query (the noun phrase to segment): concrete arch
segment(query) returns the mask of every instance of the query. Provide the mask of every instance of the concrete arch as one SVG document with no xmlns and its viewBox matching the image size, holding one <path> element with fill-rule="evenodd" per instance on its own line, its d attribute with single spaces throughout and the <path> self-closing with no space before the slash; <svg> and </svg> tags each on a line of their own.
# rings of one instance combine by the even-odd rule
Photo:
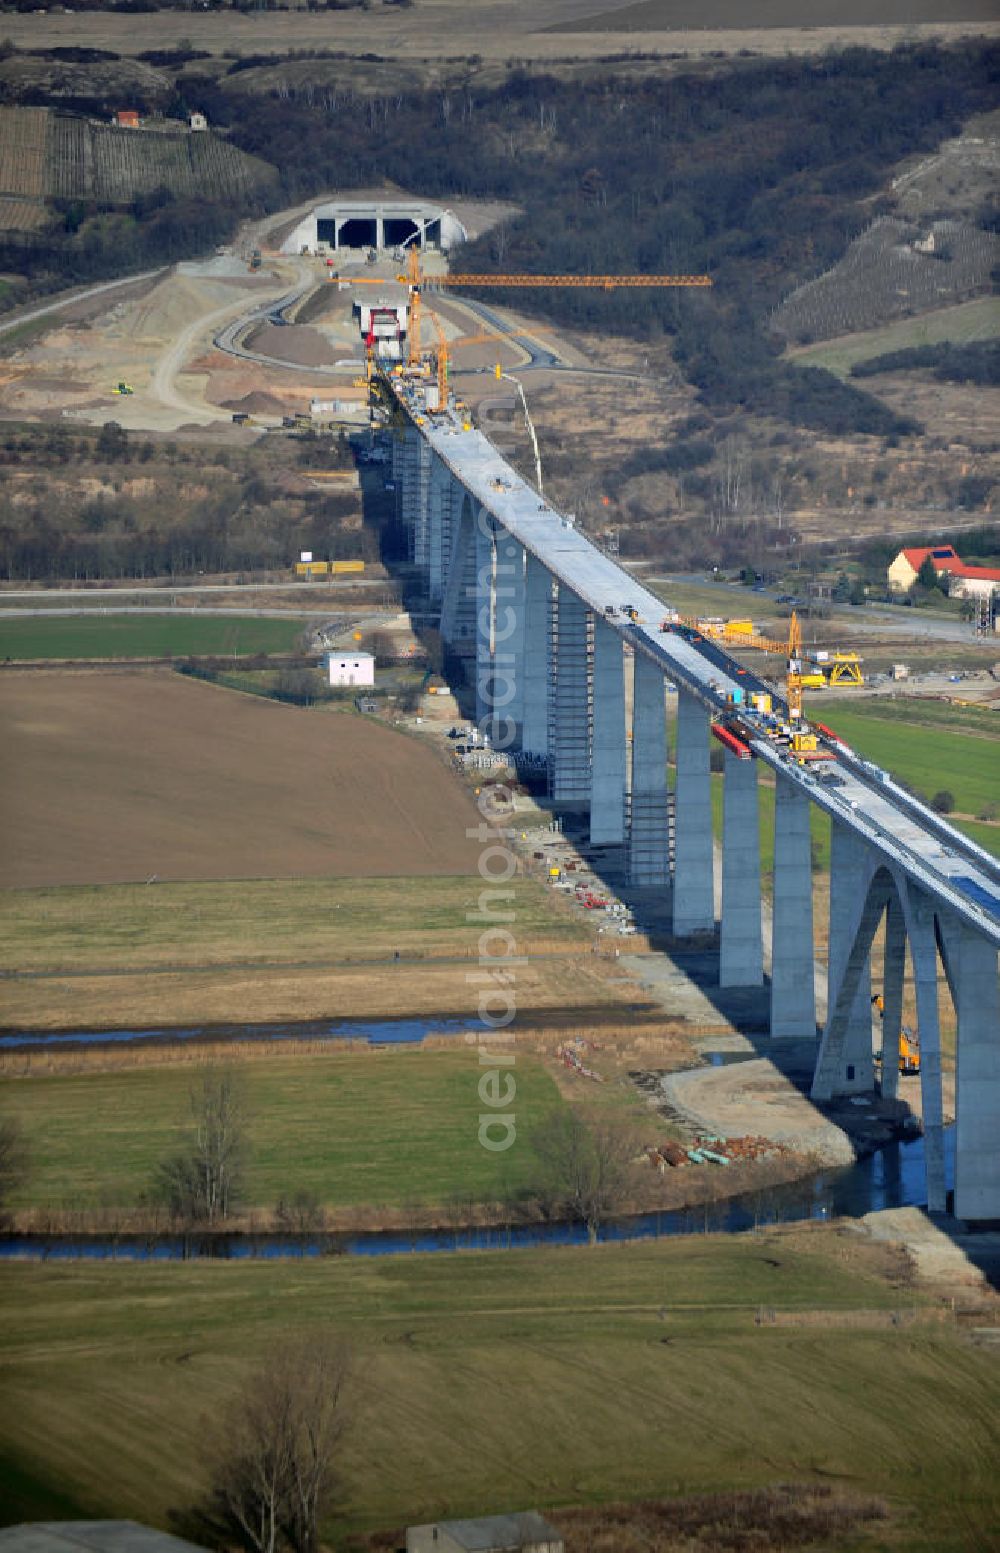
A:
<svg viewBox="0 0 1000 1553">
<path fill-rule="evenodd" d="M 898 1049 L 905 947 L 909 941 L 916 993 L 921 1055 L 921 1097 L 925 1142 L 928 1203 L 931 1210 L 944 1211 L 946 1205 L 943 1135 L 943 1106 L 937 964 L 939 929 L 935 904 L 904 875 L 867 847 L 862 858 L 854 909 L 848 933 L 849 948 L 837 983 L 828 996 L 828 1015 L 811 1093 L 820 1102 L 841 1094 L 874 1089 L 873 1069 L 871 1083 L 864 1084 L 858 1071 L 865 1056 L 871 1064 L 871 1041 L 869 1032 L 866 1054 L 850 1037 L 850 1019 L 857 993 L 882 916 L 887 913 L 885 984 L 893 996 L 883 1015 L 883 1072 L 895 1066 Z"/>
</svg>

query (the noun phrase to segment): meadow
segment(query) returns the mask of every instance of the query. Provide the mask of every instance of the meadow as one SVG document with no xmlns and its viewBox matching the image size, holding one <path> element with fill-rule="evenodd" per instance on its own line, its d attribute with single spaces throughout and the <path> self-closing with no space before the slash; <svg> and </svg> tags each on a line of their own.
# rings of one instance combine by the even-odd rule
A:
<svg viewBox="0 0 1000 1553">
<path fill-rule="evenodd" d="M 199 1496 L 214 1418 L 242 1380 L 288 1334 L 337 1333 L 357 1349 L 353 1423 L 342 1451 L 343 1496 L 328 1539 L 447 1516 L 793 1482 L 836 1482 L 886 1497 L 892 1517 L 863 1540 L 824 1540 L 823 1547 L 939 1553 L 988 1547 L 1000 1518 L 992 1424 L 1000 1404 L 1000 1369 L 948 1321 L 935 1321 L 925 1296 L 898 1284 L 904 1265 L 848 1228 L 797 1226 L 749 1237 L 698 1237 L 627 1246 L 281 1263 L 0 1267 L 0 1350 L 7 1402 L 0 1419 L 0 1516 L 9 1523 L 30 1516 L 129 1516 L 162 1526 Z M 796 1314 L 803 1324 L 754 1325 L 758 1308 Z M 917 1315 L 916 1324 L 878 1322 L 875 1313 L 896 1308 Z M 918 1445 L 906 1419 L 920 1419 Z"/>
<path fill-rule="evenodd" d="M 881 327 L 846 335 L 814 345 L 792 348 L 787 355 L 798 364 L 825 368 L 842 378 L 848 378 L 853 364 L 890 352 L 918 346 L 950 342 L 960 344 L 996 338 L 1000 330 L 997 308 L 992 298 L 983 297 L 908 319 L 900 319 Z"/>
<path fill-rule="evenodd" d="M 857 701 L 850 705 L 829 698 L 811 701 L 807 709 L 823 720 L 830 719 L 838 735 L 866 757 L 885 767 L 929 800 L 943 789 L 953 793 L 956 815 L 978 817 L 991 806 L 1000 806 L 1000 718 L 994 710 L 980 713 L 973 709 L 946 709 L 964 713 L 962 732 L 956 726 L 956 720 L 937 710 L 937 703 Z M 993 839 L 983 843 L 1000 854 L 1000 827 L 979 826 L 979 831 L 991 834 Z M 965 829 L 965 821 L 956 819 L 956 824 Z"/>
<path fill-rule="evenodd" d="M 193 882 L 0 891 L 0 1026 L 49 1029 L 233 1024 L 366 1017 L 473 1015 L 478 991 L 465 978 L 480 952 L 479 881 L 467 876 L 369 879 L 363 890 L 350 878 Z M 516 970 L 517 1007 L 571 1010 L 615 1006 L 619 1001 L 591 950 L 588 926 L 532 879 L 511 880 L 512 930 L 520 953 L 530 958 Z"/>
<path fill-rule="evenodd" d="M 0 969 L 21 972 L 138 972 L 154 969 L 265 965 L 330 966 L 423 957 L 466 957 L 475 952 L 482 926 L 477 911 L 481 882 L 467 876 L 373 878 L 361 889 L 354 880 L 338 878 L 186 882 L 0 891 Z M 532 879 L 511 880 L 512 932 L 526 944 L 541 941 L 570 948 L 590 943 L 586 927 Z"/>
<path fill-rule="evenodd" d="M 243 1213 L 269 1212 L 279 1200 L 305 1192 L 324 1208 L 361 1208 L 370 1223 L 384 1210 L 423 1207 L 439 1214 L 452 1199 L 474 1204 L 529 1190 L 539 1174 L 528 1144 L 542 1118 L 565 1102 L 539 1058 L 523 1052 L 515 1063 L 518 1144 L 507 1153 L 490 1153 L 479 1145 L 479 1050 L 457 1039 L 452 1050 L 311 1048 L 306 1055 L 255 1055 L 240 1062 L 238 1080 L 247 1150 Z M 190 1094 L 201 1078 L 196 1054 L 151 1052 L 148 1066 L 19 1078 L 0 1083 L 0 1110 L 18 1117 L 32 1148 L 30 1176 L 10 1204 L 14 1208 L 85 1214 L 94 1209 L 132 1209 L 150 1198 L 157 1164 L 180 1147 L 191 1123 Z"/>
<path fill-rule="evenodd" d="M 305 622 L 296 618 L 211 617 L 158 615 L 154 616 L 102 614 L 98 619 L 90 616 L 64 617 L 0 618 L 0 660 L 161 658 L 206 655 L 240 657 L 265 652 L 294 652 Z"/>
<path fill-rule="evenodd" d="M 844 697 L 809 698 L 806 714 L 831 723 L 838 735 L 864 756 L 881 765 L 929 800 L 945 788 L 954 795 L 956 812 L 950 816 L 956 826 L 984 847 L 1000 856 L 1000 824 L 974 819 L 993 806 L 1000 812 L 1000 720 L 995 711 L 952 707 L 936 702 L 860 700 L 847 704 Z M 761 867 L 766 876 L 773 868 L 774 782 L 763 776 L 759 787 Z M 814 868 L 827 873 L 830 859 L 830 826 L 826 815 L 814 805 L 810 813 Z M 717 838 L 722 836 L 723 777 L 716 772 L 712 778 L 713 825 Z"/>
</svg>

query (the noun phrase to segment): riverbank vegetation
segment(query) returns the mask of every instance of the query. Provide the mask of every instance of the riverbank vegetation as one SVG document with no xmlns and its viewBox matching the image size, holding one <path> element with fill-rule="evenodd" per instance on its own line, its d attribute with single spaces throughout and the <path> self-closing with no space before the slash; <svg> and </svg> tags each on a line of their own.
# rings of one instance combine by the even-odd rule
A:
<svg viewBox="0 0 1000 1553">
<path fill-rule="evenodd" d="M 803 1225 L 745 1237 L 706 1237 L 626 1246 L 245 1265 L 3 1266 L 0 1270 L 0 1344 L 7 1402 L 0 1419 L 0 1480 L 4 1519 L 127 1515 L 176 1530 L 204 1488 L 203 1423 L 285 1337 L 325 1335 L 348 1342 L 358 1355 L 357 1422 L 343 1443 L 344 1511 L 324 1528 L 327 1539 L 356 1548 L 366 1533 L 389 1532 L 436 1517 L 487 1513 L 530 1504 L 557 1516 L 559 1506 L 810 1482 L 849 1481 L 854 1492 L 885 1497 L 892 1520 L 864 1545 L 936 1553 L 988 1546 L 1000 1512 L 989 1422 L 1000 1406 L 1000 1371 L 909 1282 L 906 1259 L 849 1228 Z M 899 1423 L 903 1416 L 922 1418 L 920 1450 Z M 830 1537 L 822 1545 L 833 1550 L 859 1543 Z M 757 1326 L 761 1310 L 776 1321 Z"/>
</svg>

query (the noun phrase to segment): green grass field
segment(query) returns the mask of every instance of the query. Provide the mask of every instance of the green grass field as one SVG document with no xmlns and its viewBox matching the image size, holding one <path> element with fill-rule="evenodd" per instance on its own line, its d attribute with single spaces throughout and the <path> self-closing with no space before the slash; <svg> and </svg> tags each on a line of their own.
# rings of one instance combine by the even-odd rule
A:
<svg viewBox="0 0 1000 1553">
<path fill-rule="evenodd" d="M 266 964 L 342 964 L 425 954 L 462 956 L 475 950 L 483 925 L 477 914 L 481 885 L 475 878 L 446 876 L 365 880 L 319 879 L 224 881 L 62 887 L 0 891 L 0 969 L 23 971 L 72 971 Z M 585 925 L 566 911 L 560 911 L 544 888 L 534 880 L 516 879 L 503 888 L 512 890 L 513 930 L 520 941 L 542 938 L 571 945 L 589 941 Z"/>
<path fill-rule="evenodd" d="M 948 341 L 960 344 L 995 338 L 1000 334 L 1000 312 L 993 298 L 980 298 L 909 319 L 903 319 L 884 327 L 846 336 L 787 353 L 797 364 L 823 367 L 843 378 L 848 376 L 853 363 L 893 351 Z"/>
<path fill-rule="evenodd" d="M 1000 1367 L 947 1325 L 867 1329 L 820 1315 L 810 1325 L 754 1327 L 754 1310 L 838 1312 L 921 1306 L 922 1299 L 887 1282 L 857 1237 L 815 1227 L 741 1238 L 706 1237 L 627 1246 L 292 1263 L 0 1267 L 0 1348 L 6 1405 L 0 1414 L 0 1515 L 6 1522 L 53 1515 L 131 1517 L 160 1526 L 199 1495 L 213 1418 L 247 1373 L 288 1333 L 336 1332 L 358 1349 L 354 1420 L 343 1449 L 344 1510 L 327 1534 L 395 1527 L 438 1517 L 785 1482 L 835 1482 L 887 1496 L 896 1520 L 862 1541 L 823 1542 L 826 1549 L 882 1548 L 927 1553 L 985 1549 L 1000 1522 L 1000 1483 L 995 1472 L 994 1427 L 1000 1402 Z"/>
<path fill-rule="evenodd" d="M 6 615 L 0 617 L 0 660 L 75 659 L 120 659 L 198 655 L 223 656 L 248 656 L 261 652 L 289 652 L 295 649 L 305 623 L 299 618 L 210 617 L 158 615 L 154 616 L 106 614 L 99 617 L 12 618 Z"/>
<path fill-rule="evenodd" d="M 504 1191 L 529 1187 L 537 1174 L 527 1142 L 543 1114 L 562 1104 L 557 1087 L 537 1059 L 524 1052 L 516 1063 L 518 1142 L 507 1153 L 490 1153 L 479 1145 L 478 1049 L 457 1040 L 455 1050 L 392 1049 L 379 1052 L 351 1052 L 330 1048 L 318 1054 L 257 1057 L 238 1066 L 248 1144 L 245 1207 L 271 1209 L 280 1198 L 305 1190 L 326 1206 L 398 1207 L 498 1199 Z M 150 1190 L 157 1162 L 178 1147 L 190 1122 L 189 1095 L 200 1074 L 193 1062 L 22 1078 L 0 1083 L 0 1112 L 18 1116 L 31 1144 L 31 1174 L 13 1206 L 86 1210 L 112 1205 L 132 1207 Z"/>
<path fill-rule="evenodd" d="M 950 705 L 933 701 L 868 699 L 849 702 L 842 696 L 809 697 L 806 709 L 809 716 L 831 724 L 837 732 L 860 753 L 882 765 L 929 798 L 944 787 L 953 792 L 958 812 L 978 815 L 990 802 L 1000 807 L 1000 717 L 992 710 Z M 774 783 L 762 779 L 759 789 L 761 866 L 766 875 L 773 869 Z M 826 815 L 814 805 L 810 815 L 815 867 L 824 871 L 829 869 L 830 831 Z M 1000 855 L 1000 825 L 955 818 L 955 825 L 983 846 Z M 723 782 L 721 773 L 712 773 L 713 828 L 717 838 L 722 838 Z"/>
<path fill-rule="evenodd" d="M 876 699 L 849 705 L 826 698 L 808 703 L 807 711 L 825 721 L 828 717 L 836 732 L 857 750 L 915 788 L 928 799 L 945 788 L 953 794 L 957 812 L 977 817 L 989 804 L 1000 804 L 1000 720 L 995 712 L 978 713 L 969 709 L 944 709 L 937 715 L 935 703 L 919 703 L 911 710 L 902 702 L 884 704 Z M 1000 826 L 977 825 L 975 837 L 1000 854 Z M 956 730 L 956 720 L 947 715 L 956 711 L 972 714 L 963 722 L 966 729 L 975 726 L 976 732 Z M 955 824 L 964 829 L 968 822 L 956 819 Z M 912 720 L 924 712 L 927 720 Z"/>
</svg>

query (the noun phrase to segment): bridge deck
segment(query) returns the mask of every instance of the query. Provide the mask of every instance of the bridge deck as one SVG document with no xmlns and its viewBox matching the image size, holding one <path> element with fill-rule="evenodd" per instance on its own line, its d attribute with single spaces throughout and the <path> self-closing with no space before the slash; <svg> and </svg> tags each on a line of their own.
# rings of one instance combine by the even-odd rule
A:
<svg viewBox="0 0 1000 1553">
<path fill-rule="evenodd" d="M 732 712 L 731 692 L 763 687 L 716 643 L 688 641 L 684 636 L 659 630 L 667 607 L 607 555 L 601 552 L 507 463 L 480 430 L 465 430 L 453 412 L 428 416 L 422 386 L 387 378 L 395 397 L 446 467 L 497 523 L 633 647 L 655 661 L 671 681 L 694 696 L 713 713 Z M 808 798 L 854 832 L 990 941 L 1000 947 L 1000 862 L 839 741 L 820 740 L 836 756 L 841 785 L 828 787 L 815 773 L 764 736 L 750 741 L 755 755 L 808 793 Z"/>
</svg>

